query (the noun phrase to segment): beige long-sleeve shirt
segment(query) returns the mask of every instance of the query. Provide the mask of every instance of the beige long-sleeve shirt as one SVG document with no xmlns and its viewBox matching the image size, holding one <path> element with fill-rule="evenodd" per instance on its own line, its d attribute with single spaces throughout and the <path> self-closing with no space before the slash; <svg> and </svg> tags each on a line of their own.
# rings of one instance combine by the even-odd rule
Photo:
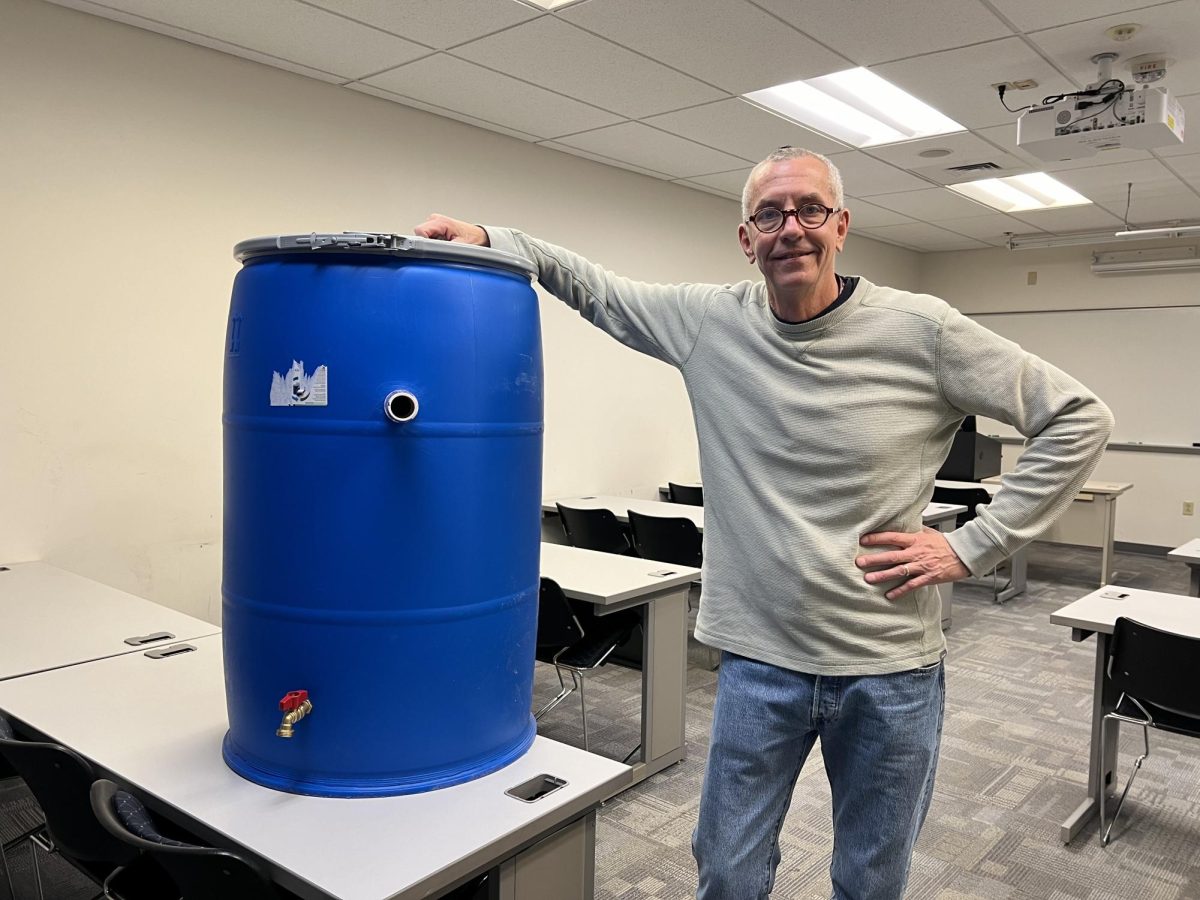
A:
<svg viewBox="0 0 1200 900">
<path fill-rule="evenodd" d="M 863 533 L 918 530 L 939 469 L 964 416 L 975 413 L 1009 423 L 1029 439 L 1016 468 L 977 518 L 947 537 L 969 570 L 981 575 L 1043 531 L 1065 510 L 1100 458 L 1113 423 L 1109 409 L 1077 380 L 965 317 L 939 298 L 886 288 L 861 279 L 852 295 L 835 310 L 803 324 L 783 324 L 770 310 L 764 283 L 649 285 L 616 276 L 576 255 L 513 230 L 488 227 L 492 247 L 529 258 L 538 266 L 540 283 L 616 339 L 680 369 L 694 412 L 705 492 L 703 592 L 695 636 L 709 645 L 797 671 L 831 675 L 883 674 L 933 663 L 945 650 L 936 588 L 922 588 L 892 602 L 884 594 L 893 584 L 867 584 L 854 562 Z"/>
</svg>

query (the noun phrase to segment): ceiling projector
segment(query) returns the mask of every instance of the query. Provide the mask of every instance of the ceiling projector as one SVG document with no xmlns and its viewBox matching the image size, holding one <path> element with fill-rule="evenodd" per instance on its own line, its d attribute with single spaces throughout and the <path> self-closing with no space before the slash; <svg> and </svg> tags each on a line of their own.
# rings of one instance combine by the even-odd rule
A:
<svg viewBox="0 0 1200 900">
<path fill-rule="evenodd" d="M 1098 81 L 1079 92 L 1046 98 L 1041 105 L 1032 106 L 1019 117 L 1017 125 L 1017 146 L 1042 160 L 1059 161 L 1088 158 L 1108 149 L 1150 149 L 1181 145 L 1184 140 L 1184 113 L 1180 103 L 1163 87 L 1144 84 L 1137 89 L 1110 75 L 1113 54 L 1100 54 L 1092 59 L 1100 63 L 1101 71 Z M 1157 76 L 1141 74 L 1135 69 L 1135 80 L 1161 77 L 1167 65 L 1163 60 Z"/>
</svg>

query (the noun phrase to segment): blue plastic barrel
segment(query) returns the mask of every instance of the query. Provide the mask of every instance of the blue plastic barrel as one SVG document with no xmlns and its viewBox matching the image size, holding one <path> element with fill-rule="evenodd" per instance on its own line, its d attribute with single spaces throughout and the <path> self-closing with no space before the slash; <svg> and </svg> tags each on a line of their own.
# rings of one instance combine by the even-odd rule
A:
<svg viewBox="0 0 1200 900">
<path fill-rule="evenodd" d="M 543 375 L 537 302 L 527 261 L 499 251 L 393 235 L 317 234 L 256 239 L 238 244 L 234 254 L 244 263 L 233 289 L 225 360 L 223 634 L 229 728 L 222 753 L 238 774 L 271 788 L 324 796 L 382 796 L 429 790 L 471 780 L 508 764 L 526 751 L 536 735 L 531 710 L 539 571 Z M 311 707 L 283 738 L 285 712 L 300 705 L 304 691 Z"/>
</svg>

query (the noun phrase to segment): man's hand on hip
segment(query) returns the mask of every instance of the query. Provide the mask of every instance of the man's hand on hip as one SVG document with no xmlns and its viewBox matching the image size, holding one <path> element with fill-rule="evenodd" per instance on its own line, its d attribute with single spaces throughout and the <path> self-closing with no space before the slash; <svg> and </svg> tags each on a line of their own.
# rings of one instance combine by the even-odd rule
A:
<svg viewBox="0 0 1200 900">
<path fill-rule="evenodd" d="M 435 213 L 423 223 L 415 227 L 414 234 L 420 237 L 485 246 L 491 246 L 486 230 L 478 226 Z"/>
<path fill-rule="evenodd" d="M 970 573 L 954 551 L 942 532 L 925 526 L 919 533 L 895 532 L 881 532 L 864 535 L 859 541 L 864 547 L 891 546 L 900 549 L 856 557 L 855 563 L 861 569 L 870 570 L 863 579 L 872 584 L 897 580 L 902 582 L 885 594 L 888 599 L 895 600 L 920 587 L 955 581 L 967 577 Z"/>
</svg>

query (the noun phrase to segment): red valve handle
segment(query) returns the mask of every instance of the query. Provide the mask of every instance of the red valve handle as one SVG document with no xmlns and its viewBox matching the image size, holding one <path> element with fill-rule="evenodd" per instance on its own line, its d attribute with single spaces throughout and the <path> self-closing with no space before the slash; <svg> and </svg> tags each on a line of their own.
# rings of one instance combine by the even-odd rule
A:
<svg viewBox="0 0 1200 900">
<path fill-rule="evenodd" d="M 288 712 L 294 711 L 302 705 L 308 698 L 308 692 L 304 690 L 289 691 L 279 702 L 279 707 L 281 711 Z"/>
</svg>

